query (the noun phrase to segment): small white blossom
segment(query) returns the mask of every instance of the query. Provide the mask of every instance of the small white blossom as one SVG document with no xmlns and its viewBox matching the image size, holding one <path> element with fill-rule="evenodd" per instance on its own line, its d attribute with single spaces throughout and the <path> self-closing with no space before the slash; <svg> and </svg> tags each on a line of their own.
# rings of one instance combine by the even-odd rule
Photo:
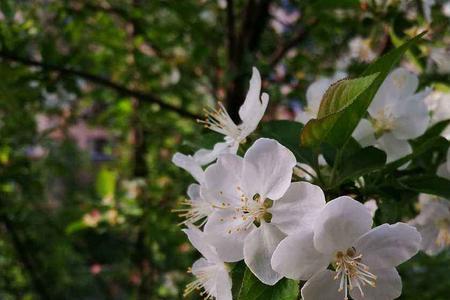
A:
<svg viewBox="0 0 450 300">
<path fill-rule="evenodd" d="M 448 48 L 436 47 L 432 47 L 430 51 L 430 56 L 431 60 L 435 62 L 437 68 L 437 72 L 442 74 L 446 74 L 450 73 L 450 51 Z"/>
<path fill-rule="evenodd" d="M 433 256 L 450 247 L 450 202 L 444 199 L 440 199 L 435 196 L 425 194 L 421 194 L 419 197 L 420 214 L 410 222 L 410 224 L 416 226 L 422 237 L 421 251 L 422 250 L 429 255 Z"/>
<path fill-rule="evenodd" d="M 206 188 L 219 203 L 205 225 L 204 230 L 221 256 L 226 262 L 238 261 L 244 258 L 246 264 L 259 280 L 271 286 L 283 277 L 272 269 L 270 263 L 273 252 L 278 244 L 286 235 L 311 225 L 315 215 L 325 204 L 325 198 L 321 188 L 306 182 L 295 182 L 291 184 L 292 173 L 296 162 L 294 155 L 286 148 L 274 140 L 262 138 L 256 141 L 248 150 L 243 158 L 236 155 L 228 154 L 222 155 L 215 164 L 208 167 L 205 172 L 205 182 Z"/>
<path fill-rule="evenodd" d="M 204 290 L 200 293 L 205 299 L 232 300 L 232 295 L 231 291 L 232 287 L 232 281 L 229 275 L 228 268 L 218 254 L 215 248 L 209 243 L 206 235 L 198 229 L 190 225 L 188 228 L 183 230 L 187 235 L 191 243 L 203 256 L 194 263 L 190 271 L 197 279 L 187 285 L 184 296 L 196 290 Z"/>
<path fill-rule="evenodd" d="M 387 300 L 394 299 L 400 296 L 402 287 L 400 278 L 395 267 L 404 262 L 416 254 L 420 246 L 420 235 L 415 228 L 403 223 L 399 223 L 392 225 L 384 224 L 372 229 L 372 218 L 368 209 L 358 202 L 347 196 L 343 196 L 328 202 L 324 208 L 318 214 L 311 230 L 304 230 L 290 235 L 279 244 L 272 257 L 272 265 L 274 269 L 286 277 L 298 280 L 308 280 L 302 290 L 302 299 L 306 300 L 325 299 L 334 299 L 339 300 L 346 299 L 350 296 L 354 299 Z M 333 269 L 327 269 L 331 263 Z"/>
<path fill-rule="evenodd" d="M 239 110 L 239 116 L 242 122 L 239 126 L 233 121 L 223 105 L 219 103 L 219 108 L 216 110 L 213 109 L 207 110 L 207 116 L 205 120 L 199 120 L 199 122 L 204 124 L 208 128 L 225 136 L 224 141 L 216 144 L 212 150 L 202 149 L 196 152 L 194 156 L 196 161 L 203 165 L 213 162 L 220 154 L 227 153 L 231 153 L 235 154 L 238 150 L 239 144 L 245 142 L 246 138 L 256 129 L 264 114 L 268 104 L 269 96 L 266 92 L 261 94 L 261 78 L 258 70 L 253 67 L 253 73 L 250 82 L 250 87 L 244 102 Z"/>
<path fill-rule="evenodd" d="M 357 36 L 349 41 L 349 43 L 350 57 L 364 62 L 369 62 L 375 59 L 376 58 L 376 54 L 372 49 L 370 45 L 370 39 L 365 39 L 359 36 Z"/>
<path fill-rule="evenodd" d="M 413 152 L 408 140 L 422 135 L 426 130 L 430 119 L 427 107 L 424 100 L 431 91 L 429 89 L 415 94 L 418 86 L 418 77 L 405 69 L 401 68 L 397 68 L 389 74 L 377 92 L 368 110 L 370 117 L 369 122 L 363 119 L 355 130 L 354 136 L 363 144 L 370 145 L 371 143 L 386 152 L 387 156 L 387 162 L 392 162 L 405 156 Z M 377 137 L 376 141 L 373 137 Z"/>
</svg>

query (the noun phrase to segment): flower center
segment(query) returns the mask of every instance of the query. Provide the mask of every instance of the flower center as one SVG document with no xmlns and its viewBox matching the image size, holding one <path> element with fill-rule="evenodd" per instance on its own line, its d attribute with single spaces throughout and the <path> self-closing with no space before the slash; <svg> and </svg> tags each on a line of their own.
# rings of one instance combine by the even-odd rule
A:
<svg viewBox="0 0 450 300">
<path fill-rule="evenodd" d="M 208 217 L 212 212 L 213 208 L 211 204 L 205 201 L 193 201 L 188 199 L 184 199 L 180 204 L 182 208 L 172 210 L 173 212 L 178 213 L 179 217 L 185 218 L 185 220 L 178 225 L 187 224 L 194 224 L 200 221 L 203 221 L 199 225 L 199 227 L 203 226 L 206 222 Z"/>
<path fill-rule="evenodd" d="M 437 226 L 439 229 L 438 235 L 435 242 L 438 246 L 442 247 L 446 247 L 450 246 L 450 221 L 448 220 L 442 220 L 438 222 L 437 221 Z"/>
<path fill-rule="evenodd" d="M 245 231 L 249 229 L 253 224 L 258 225 L 263 221 L 270 222 L 272 215 L 268 210 L 272 205 L 273 201 L 269 199 L 265 199 L 259 194 L 255 194 L 250 198 L 245 195 L 239 187 L 237 187 L 238 191 L 240 194 L 240 205 L 233 208 L 228 204 L 223 203 L 222 206 L 218 206 L 215 208 L 229 209 L 233 209 L 234 213 L 231 220 L 223 218 L 219 221 L 231 223 L 233 225 L 227 230 L 228 234 L 235 232 Z"/>
<path fill-rule="evenodd" d="M 385 133 L 388 132 L 392 131 L 395 127 L 395 119 L 392 113 L 389 108 L 390 107 L 387 107 L 382 110 L 379 111 L 375 117 L 371 119 L 372 124 L 374 128 L 376 137 L 379 137 Z"/>
<path fill-rule="evenodd" d="M 338 290 L 339 292 L 344 291 L 344 299 L 347 300 L 349 293 L 354 287 L 358 288 L 362 296 L 364 297 L 362 287 L 368 285 L 375 287 L 375 283 L 377 278 L 373 273 L 369 272 L 369 267 L 362 263 L 361 262 L 362 255 L 356 253 L 356 249 L 352 247 L 348 249 L 345 252 L 341 251 L 337 251 L 335 258 L 335 268 L 336 274 L 334 278 L 336 280 L 340 279 L 339 289 Z"/>
<path fill-rule="evenodd" d="M 222 103 L 218 102 L 218 109 L 208 108 L 204 108 L 205 116 L 205 120 L 197 120 L 197 122 L 203 124 L 205 128 L 208 128 L 223 135 L 233 138 L 235 140 L 240 142 L 241 129 L 235 124 L 228 113 L 224 107 Z"/>
</svg>

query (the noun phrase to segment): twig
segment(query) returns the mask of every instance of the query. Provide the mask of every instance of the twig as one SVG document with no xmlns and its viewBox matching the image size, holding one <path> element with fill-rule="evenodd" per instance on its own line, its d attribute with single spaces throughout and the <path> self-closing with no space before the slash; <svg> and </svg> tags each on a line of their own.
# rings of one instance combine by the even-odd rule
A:
<svg viewBox="0 0 450 300">
<path fill-rule="evenodd" d="M 10 61 L 16 62 L 25 65 L 39 67 L 46 71 L 53 71 L 58 72 L 64 75 L 80 77 L 84 79 L 103 86 L 110 88 L 123 95 L 139 98 L 143 102 L 158 104 L 163 109 L 177 113 L 181 116 L 195 120 L 200 118 L 200 116 L 180 108 L 164 102 L 161 99 L 154 95 L 143 91 L 132 90 L 108 79 L 103 77 L 86 72 L 52 64 L 21 57 L 3 50 L 0 53 L 0 58 Z"/>
</svg>

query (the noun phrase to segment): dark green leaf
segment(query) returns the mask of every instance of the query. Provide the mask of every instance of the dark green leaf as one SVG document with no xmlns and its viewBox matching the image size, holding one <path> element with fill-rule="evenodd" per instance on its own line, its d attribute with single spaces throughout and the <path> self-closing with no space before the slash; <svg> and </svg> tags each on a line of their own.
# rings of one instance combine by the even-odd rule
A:
<svg viewBox="0 0 450 300">
<path fill-rule="evenodd" d="M 450 180 L 440 177 L 433 175 L 429 176 L 423 176 L 413 177 L 401 180 L 401 184 L 408 189 L 422 193 L 430 194 L 442 197 L 450 200 Z"/>
<path fill-rule="evenodd" d="M 247 268 L 245 272 L 244 277 L 239 295 L 238 300 L 293 300 L 297 299 L 298 291 L 298 284 L 295 280 L 283 279 L 273 286 L 269 286 L 262 283 L 253 275 L 251 271 Z"/>
<path fill-rule="evenodd" d="M 383 151 L 378 149 L 374 147 L 367 147 L 362 149 L 347 159 L 342 162 L 342 167 L 336 180 L 336 184 L 339 184 L 349 179 L 354 179 L 371 172 L 381 168 L 385 165 L 386 159 L 386 155 Z"/>
</svg>

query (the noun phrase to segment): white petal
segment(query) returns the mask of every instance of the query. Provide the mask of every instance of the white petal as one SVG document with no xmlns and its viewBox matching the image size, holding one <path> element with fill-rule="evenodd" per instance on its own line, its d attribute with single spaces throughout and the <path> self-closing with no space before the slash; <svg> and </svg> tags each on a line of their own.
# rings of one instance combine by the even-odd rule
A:
<svg viewBox="0 0 450 300">
<path fill-rule="evenodd" d="M 269 198 L 273 200 L 279 199 L 286 191 L 290 185 L 291 181 L 293 168 L 296 164 L 296 160 L 292 152 L 275 140 L 263 138 L 260 138 L 249 148 L 244 157 L 242 178 L 243 188 L 249 198 L 258 193 L 262 198 Z"/>
<path fill-rule="evenodd" d="M 283 277 L 271 268 L 271 260 L 273 253 L 280 242 L 286 237 L 282 232 L 273 225 L 262 222 L 260 227 L 250 233 L 247 237 L 244 244 L 244 260 L 248 267 L 259 280 L 265 284 L 269 285 L 273 285 Z"/>
<path fill-rule="evenodd" d="M 325 197 L 323 192 L 320 187 L 307 182 L 293 182 L 290 186 L 286 193 L 278 201 L 274 201 L 273 206 L 269 211 L 272 215 L 271 222 L 284 232 L 290 234 L 305 228 L 311 228 L 318 214 L 325 205 Z"/>
<path fill-rule="evenodd" d="M 332 83 L 331 79 L 326 78 L 322 78 L 318 80 L 317 80 L 310 85 L 307 89 L 306 93 L 307 107 L 308 110 L 314 118 L 317 117 L 317 114 L 319 110 L 321 101 L 325 93 Z"/>
<path fill-rule="evenodd" d="M 396 102 L 401 101 L 405 98 L 413 95 L 416 90 L 418 86 L 418 77 L 412 73 L 403 68 L 397 68 L 389 74 L 383 83 L 380 87 L 375 96 L 368 109 L 369 114 L 373 117 L 377 116 L 380 110 L 384 110 L 387 105 L 394 105 Z"/>
<path fill-rule="evenodd" d="M 189 224 L 187 229 L 183 229 L 192 245 L 204 256 L 207 260 L 216 262 L 219 261 L 218 255 L 215 248 L 210 244 L 205 234 L 197 228 L 194 226 L 190 225 Z"/>
<path fill-rule="evenodd" d="M 188 197 L 192 200 L 195 200 L 201 198 L 200 193 L 200 185 L 198 184 L 193 184 L 189 185 L 187 192 Z"/>
<path fill-rule="evenodd" d="M 254 229 L 254 225 L 251 225 L 248 229 L 237 231 L 237 228 L 242 228 L 242 220 L 239 218 L 235 218 L 236 215 L 234 210 L 223 210 L 219 209 L 209 216 L 207 223 L 205 224 L 204 231 L 210 243 L 214 245 L 219 256 L 224 262 L 233 262 L 241 260 L 244 258 L 244 254 L 243 250 L 245 237 Z"/>
<path fill-rule="evenodd" d="M 249 134 L 255 130 L 263 116 L 268 104 L 269 98 L 268 94 L 264 93 L 260 98 L 261 90 L 261 78 L 259 72 L 254 66 L 252 76 L 250 82 L 250 86 L 245 100 L 243 104 L 239 110 L 239 115 L 242 121 L 240 127 L 243 132 L 242 138 L 245 138 Z"/>
<path fill-rule="evenodd" d="M 200 165 L 192 156 L 176 152 L 172 158 L 172 162 L 177 166 L 185 170 L 191 174 L 199 183 L 203 182 L 204 178 L 204 172 Z"/>
<path fill-rule="evenodd" d="M 356 288 L 350 291 L 350 294 L 354 300 L 391 300 L 400 297 L 402 289 L 402 284 L 401 279 L 398 273 L 395 268 L 391 268 L 387 269 L 380 269 L 368 270 L 372 273 L 377 276 L 376 285 L 374 288 L 369 285 L 362 286 L 364 296 L 361 295 L 360 291 Z"/>
<path fill-rule="evenodd" d="M 376 143 L 376 140 L 373 127 L 369 121 L 365 119 L 361 119 L 360 123 L 358 125 L 355 129 L 352 135 L 352 137 L 356 139 L 362 147 L 365 147 L 373 145 Z"/>
<path fill-rule="evenodd" d="M 422 239 L 421 246 L 421 250 L 425 252 L 427 254 L 431 256 L 437 255 L 438 254 L 447 247 L 444 246 L 446 245 L 439 245 L 436 241 L 438 237 L 439 232 L 439 228 L 433 223 L 428 223 L 430 224 L 422 225 L 416 225 L 417 230 L 418 230 L 421 235 Z"/>
<path fill-rule="evenodd" d="M 370 199 L 364 203 L 364 205 L 369 211 L 373 219 L 373 217 L 374 217 L 377 210 L 378 210 L 378 206 L 376 200 L 372 199 Z"/>
<path fill-rule="evenodd" d="M 384 224 L 374 228 L 360 238 L 354 245 L 358 253 L 362 254 L 363 263 L 370 267 L 383 268 L 389 268 L 394 267 L 408 260 L 419 251 L 421 243 L 421 236 L 415 227 L 402 223 L 397 223 L 393 225 Z"/>
<path fill-rule="evenodd" d="M 377 147 L 386 152 L 387 158 L 387 163 L 395 161 L 408 155 L 412 153 L 412 148 L 407 140 L 403 140 L 397 139 L 393 134 L 387 133 L 380 137 L 377 142 L 378 142 Z"/>
<path fill-rule="evenodd" d="M 416 138 L 424 133 L 429 125 L 430 119 L 428 110 L 424 100 L 426 96 L 430 93 L 429 89 L 409 97 L 397 105 L 393 106 L 393 112 L 395 115 L 394 126 L 392 133 L 396 138 L 404 140 Z"/>
<path fill-rule="evenodd" d="M 216 299 L 219 300 L 233 300 L 232 297 L 232 281 L 230 276 L 228 272 L 225 268 L 222 268 L 218 270 L 216 277 L 216 294 L 217 292 Z"/>
<path fill-rule="evenodd" d="M 343 293 L 338 293 L 339 285 L 339 281 L 334 279 L 335 273 L 329 270 L 325 270 L 316 274 L 310 279 L 306 283 L 303 287 L 301 291 L 302 299 L 305 300 L 343 300 Z"/>
<path fill-rule="evenodd" d="M 309 111 L 304 111 L 302 110 L 297 113 L 295 120 L 300 123 L 305 124 L 312 119 L 316 117 L 317 116 L 313 114 Z"/>
<path fill-rule="evenodd" d="M 236 154 L 239 145 L 238 143 L 230 142 L 223 142 L 219 143 L 216 143 L 213 148 L 212 150 L 206 149 L 201 149 L 197 151 L 194 155 L 194 159 L 201 165 L 206 165 L 216 160 L 221 154 L 225 154 L 229 153 L 232 154 Z"/>
<path fill-rule="evenodd" d="M 437 170 L 437 175 L 440 177 L 447 178 L 445 179 L 450 179 L 450 171 L 448 169 L 448 163 L 444 163 L 440 165 Z"/>
<path fill-rule="evenodd" d="M 354 242 L 361 236 L 370 230 L 372 223 L 372 218 L 370 213 L 364 205 L 347 196 L 342 196 L 327 203 L 325 207 L 318 216 L 314 226 L 314 244 L 317 250 L 325 254 L 333 254 L 339 251 L 344 251 L 353 246 Z"/>
<path fill-rule="evenodd" d="M 222 203 L 229 204 L 239 204 L 241 194 L 238 189 L 240 185 L 243 162 L 239 156 L 231 154 L 225 154 L 220 157 L 216 163 L 209 166 L 205 172 L 205 186 L 211 198 L 221 205 Z"/>
<path fill-rule="evenodd" d="M 313 231 L 303 230 L 287 237 L 279 244 L 272 256 L 271 264 L 273 269 L 280 274 L 288 278 L 296 280 L 307 280 L 316 273 L 322 270 L 325 270 L 331 260 L 330 256 L 323 255 L 314 248 L 313 239 Z"/>
</svg>

